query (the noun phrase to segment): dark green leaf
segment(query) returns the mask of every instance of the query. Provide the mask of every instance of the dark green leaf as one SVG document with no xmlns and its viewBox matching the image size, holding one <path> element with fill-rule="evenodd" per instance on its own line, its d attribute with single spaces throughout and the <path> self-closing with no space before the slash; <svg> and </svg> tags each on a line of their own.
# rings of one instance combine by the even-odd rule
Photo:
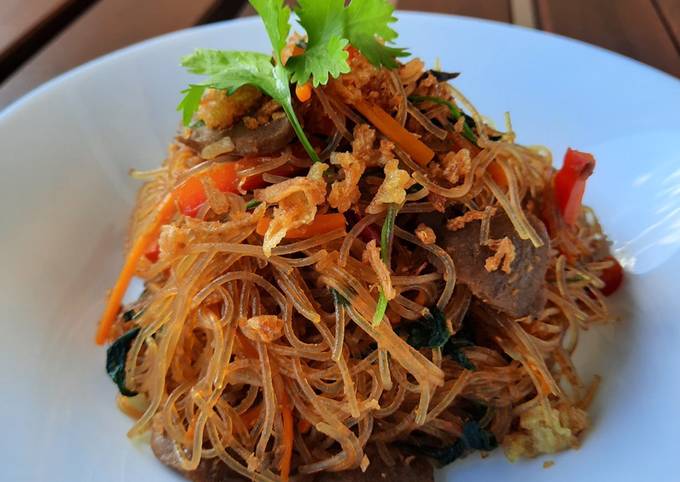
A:
<svg viewBox="0 0 680 482">
<path fill-rule="evenodd" d="M 333 297 L 334 301 L 335 304 L 343 306 L 347 306 L 349 305 L 349 301 L 340 294 L 337 290 L 333 289 L 331 289 L 331 293 Z"/>
<path fill-rule="evenodd" d="M 381 258 L 388 268 L 390 269 L 391 248 L 396 218 L 397 213 L 399 209 L 398 205 L 392 203 L 388 205 L 385 219 L 381 231 Z"/>
<path fill-rule="evenodd" d="M 285 5 L 283 0 L 249 0 L 251 4 L 261 18 L 264 24 L 274 50 L 274 56 L 280 63 L 281 57 L 281 53 L 286 44 L 290 28 L 290 9 Z"/>
<path fill-rule="evenodd" d="M 409 446 L 411 452 L 433 459 L 440 466 L 444 466 L 452 463 L 463 456 L 465 452 L 465 446 L 461 439 L 457 439 L 453 444 L 444 447 L 422 446 Z"/>
<path fill-rule="evenodd" d="M 347 73 L 350 69 L 347 62 L 348 54 L 346 48 L 348 41 L 344 36 L 344 0 L 299 0 L 296 12 L 302 25 L 307 33 L 307 45 L 304 54 L 292 57 L 286 62 L 286 68 L 292 73 L 291 80 L 300 84 L 305 83 L 311 76 L 313 86 L 324 85 L 328 82 L 329 76 L 336 78 L 342 73 Z"/>
<path fill-rule="evenodd" d="M 193 84 L 180 92 L 185 95 L 178 105 L 177 110 L 182 112 L 182 117 L 184 125 L 189 125 L 195 112 L 198 110 L 201 98 L 207 86 L 203 85 L 197 85 Z"/>
<path fill-rule="evenodd" d="M 425 348 L 443 347 L 450 338 L 450 334 L 448 330 L 443 312 L 436 307 L 432 307 L 429 315 L 422 318 L 410 326 L 410 332 L 407 338 L 407 342 L 416 349 Z"/>
<path fill-rule="evenodd" d="M 476 420 L 469 420 L 463 426 L 463 434 L 450 445 L 441 447 L 436 447 L 424 445 L 404 444 L 400 444 L 402 448 L 415 454 L 431 458 L 440 466 L 444 466 L 449 464 L 460 458 L 469 450 L 492 451 L 498 446 L 495 436 L 490 432 L 482 428 Z"/>
<path fill-rule="evenodd" d="M 428 71 L 435 77 L 437 81 L 442 82 L 444 82 L 458 77 L 461 74 L 458 72 L 451 73 L 447 72 L 439 71 L 432 69 Z"/>
<path fill-rule="evenodd" d="M 461 116 L 465 116 L 465 122 L 463 125 L 463 136 L 467 138 L 472 143 L 476 144 L 477 140 L 473 130 L 474 122 L 470 125 L 469 121 L 471 118 L 464 113 L 452 102 L 438 97 L 430 96 L 410 96 L 409 100 L 413 102 L 424 102 L 426 101 L 441 105 L 446 105 L 449 109 L 451 116 L 454 121 L 458 120 Z"/>
<path fill-rule="evenodd" d="M 398 205 L 392 203 L 388 205 L 385 219 L 381 231 L 381 258 L 389 270 L 391 265 L 391 249 L 397 212 L 400 209 Z M 383 320 L 389 301 L 381 289 L 372 322 L 374 326 L 378 324 Z"/>
<path fill-rule="evenodd" d="M 388 68 L 394 68 L 398 66 L 396 58 L 410 55 L 405 49 L 386 46 L 383 42 L 390 42 L 397 38 L 397 33 L 390 27 L 391 23 L 396 22 L 396 17 L 393 16 L 394 6 L 385 0 L 352 0 L 350 4 L 345 10 L 346 15 L 345 22 L 345 34 L 351 44 L 355 47 L 375 66 L 384 66 Z"/>
<path fill-rule="evenodd" d="M 476 450 L 489 451 L 495 449 L 498 445 L 497 441 L 493 433 L 490 432 L 481 427 L 478 421 L 474 420 L 470 420 L 465 423 L 463 427 L 463 434 L 462 438 L 466 447 Z"/>
<path fill-rule="evenodd" d="M 245 206 L 245 209 L 248 210 L 252 209 L 256 207 L 262 203 L 263 202 L 255 199 L 251 199 L 253 200 L 248 201 Z"/>
<path fill-rule="evenodd" d="M 459 338 L 458 335 L 450 338 L 447 344 L 443 347 L 442 352 L 443 356 L 448 356 L 463 367 L 469 370 L 475 370 L 476 368 L 474 364 L 469 359 L 461 349 L 465 347 L 473 346 L 473 343 L 468 340 L 463 338 Z"/>
<path fill-rule="evenodd" d="M 417 192 L 421 190 L 424 187 L 420 184 L 416 183 L 415 184 L 408 188 L 406 191 L 408 194 L 412 194 Z"/>
<path fill-rule="evenodd" d="M 120 392 L 124 396 L 133 396 L 137 394 L 134 391 L 127 389 L 125 385 L 125 366 L 128 352 L 132 342 L 139 333 L 140 328 L 136 327 L 120 337 L 107 349 L 106 366 L 107 373 L 118 387 Z"/>
</svg>

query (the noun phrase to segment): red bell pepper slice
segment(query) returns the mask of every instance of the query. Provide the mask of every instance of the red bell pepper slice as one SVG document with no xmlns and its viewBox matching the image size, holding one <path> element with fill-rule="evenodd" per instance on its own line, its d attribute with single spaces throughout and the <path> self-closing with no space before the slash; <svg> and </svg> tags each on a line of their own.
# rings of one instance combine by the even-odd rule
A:
<svg viewBox="0 0 680 482">
<path fill-rule="evenodd" d="M 595 165 L 595 159 L 591 154 L 578 151 L 569 148 L 565 154 L 563 166 L 556 174 L 554 178 L 554 186 L 555 200 L 564 220 L 566 224 L 571 225 L 575 224 L 581 211 L 582 201 L 587 179 L 593 172 Z"/>
<path fill-rule="evenodd" d="M 604 283 L 605 286 L 600 290 L 604 296 L 608 296 L 615 292 L 621 285 L 623 278 L 623 269 L 619 262 L 614 257 L 609 257 L 608 260 L 612 260 L 614 264 L 602 272 L 600 278 Z"/>
</svg>

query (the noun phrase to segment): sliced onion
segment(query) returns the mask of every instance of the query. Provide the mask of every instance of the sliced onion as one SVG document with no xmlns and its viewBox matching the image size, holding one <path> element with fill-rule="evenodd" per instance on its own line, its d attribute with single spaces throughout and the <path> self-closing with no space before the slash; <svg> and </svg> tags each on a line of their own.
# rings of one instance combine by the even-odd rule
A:
<svg viewBox="0 0 680 482">
<path fill-rule="evenodd" d="M 223 154 L 225 154 L 233 151 L 235 147 L 233 141 L 229 136 L 225 136 L 215 142 L 210 144 L 203 148 L 201 152 L 201 156 L 205 159 L 214 159 Z"/>
</svg>

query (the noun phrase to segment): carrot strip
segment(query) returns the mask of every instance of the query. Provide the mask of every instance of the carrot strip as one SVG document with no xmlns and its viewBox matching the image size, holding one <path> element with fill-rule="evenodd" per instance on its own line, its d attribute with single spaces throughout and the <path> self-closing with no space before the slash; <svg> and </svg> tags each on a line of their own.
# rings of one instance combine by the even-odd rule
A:
<svg viewBox="0 0 680 482">
<path fill-rule="evenodd" d="M 158 208 L 154 219 L 143 233 L 135 239 L 131 248 L 129 251 L 118 278 L 110 294 L 104 311 L 100 320 L 95 340 L 98 345 L 104 344 L 108 337 L 109 333 L 120 307 L 121 301 L 134 274 L 138 261 L 158 235 L 160 229 L 163 224 L 167 223 L 173 214 L 175 209 L 174 197 L 172 193 L 168 193 L 164 198 Z"/>
<path fill-rule="evenodd" d="M 487 170 L 490 174 L 495 183 L 500 187 L 507 190 L 508 184 L 508 180 L 502 167 L 494 161 L 488 165 Z"/>
<path fill-rule="evenodd" d="M 184 214 L 190 216 L 195 216 L 201 207 L 208 199 L 203 186 L 202 179 L 207 176 L 211 178 L 216 188 L 223 192 L 238 192 L 236 171 L 237 169 L 237 163 L 229 162 L 225 162 L 216 164 L 206 171 L 198 173 L 191 177 L 175 188 L 175 194 L 180 211 Z"/>
<path fill-rule="evenodd" d="M 272 371 L 272 380 L 276 397 L 283 419 L 283 455 L 280 464 L 279 469 L 281 473 L 281 480 L 284 482 L 288 481 L 291 465 L 294 436 L 294 424 L 291 403 L 284 386 L 283 381 L 277 367 L 275 360 L 270 360 Z M 240 332 L 236 332 L 237 340 L 247 357 L 256 359 L 259 355 L 256 349 Z M 251 409 L 242 416 L 243 420 L 254 409 Z"/>
<path fill-rule="evenodd" d="M 302 433 L 306 433 L 310 430 L 312 425 L 308 420 L 304 419 L 300 419 L 298 422 L 297 427 L 298 432 Z"/>
<path fill-rule="evenodd" d="M 247 358 L 256 359 L 259 357 L 258 353 L 256 349 L 240 331 L 236 331 L 236 337 L 239 344 L 244 353 Z"/>
<path fill-rule="evenodd" d="M 311 97 L 312 93 L 312 88 L 310 82 L 307 82 L 303 84 L 297 84 L 295 90 L 296 96 L 300 101 L 304 103 L 308 101 Z"/>
<path fill-rule="evenodd" d="M 241 419 L 245 426 L 251 429 L 255 422 L 258 418 L 260 414 L 262 409 L 262 405 L 258 405 L 251 408 L 243 414 L 241 415 Z"/>
<path fill-rule="evenodd" d="M 434 151 L 403 127 L 399 123 L 380 107 L 361 100 L 354 101 L 354 107 L 381 132 L 400 147 L 408 154 L 419 164 L 423 166 L 428 164 L 430 160 L 434 157 Z"/>
<path fill-rule="evenodd" d="M 175 211 L 175 202 L 185 215 L 195 215 L 198 210 L 207 199 L 201 180 L 205 176 L 210 176 L 217 189 L 224 192 L 237 192 L 236 183 L 236 163 L 218 163 L 207 171 L 199 173 L 189 178 L 165 196 L 158 208 L 154 219 L 143 233 L 135 239 L 122 268 L 118 278 L 110 294 L 104 311 L 100 320 L 95 339 L 96 343 L 100 345 L 104 344 L 107 339 L 116 316 L 119 310 L 122 299 L 135 272 L 138 261 L 144 255 L 148 253 L 149 259 L 153 260 L 154 256 L 153 244 L 157 239 L 161 226 L 170 220 Z"/>
<path fill-rule="evenodd" d="M 289 230 L 286 234 L 285 239 L 298 239 L 307 238 L 322 234 L 341 228 L 345 228 L 346 222 L 343 214 L 337 213 L 332 213 L 328 214 L 317 214 L 311 223 Z M 257 222 L 256 231 L 259 235 L 264 236 L 268 228 L 271 221 L 269 217 L 264 216 Z"/>
</svg>

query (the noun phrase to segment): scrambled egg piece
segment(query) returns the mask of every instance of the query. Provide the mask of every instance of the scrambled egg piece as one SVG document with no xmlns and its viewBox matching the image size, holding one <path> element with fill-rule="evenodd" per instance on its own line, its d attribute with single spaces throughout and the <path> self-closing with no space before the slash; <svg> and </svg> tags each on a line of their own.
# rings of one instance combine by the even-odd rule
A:
<svg viewBox="0 0 680 482">
<path fill-rule="evenodd" d="M 262 96 L 261 92 L 255 87 L 250 85 L 244 85 L 234 91 L 233 95 L 228 95 L 224 90 L 208 89 L 202 97 L 197 114 L 197 118 L 205 123 L 206 126 L 212 129 L 225 129 L 230 127 L 237 121 L 252 109 L 253 109 Z"/>
<path fill-rule="evenodd" d="M 392 203 L 400 205 L 405 202 L 406 195 L 406 191 L 414 182 L 407 171 L 398 168 L 398 161 L 395 159 L 391 159 L 386 164 L 384 168 L 385 177 L 375 196 L 366 209 L 366 213 L 373 214 L 380 213 L 386 209 L 386 205 Z"/>
<path fill-rule="evenodd" d="M 349 153 L 333 153 L 330 160 L 331 164 L 340 166 L 344 174 L 344 179 L 336 181 L 333 184 L 328 199 L 329 205 L 342 213 L 346 212 L 353 204 L 357 203 L 360 198 L 359 181 L 365 169 L 365 163 L 361 159 Z"/>
<path fill-rule="evenodd" d="M 535 406 L 520 414 L 519 425 L 520 431 L 506 436 L 503 441 L 503 447 L 507 458 L 513 462 L 523 457 L 531 458 L 540 454 L 555 453 L 570 448 L 577 447 L 580 442 L 579 437 L 588 426 L 587 413 L 581 409 L 566 404 L 556 407 L 551 407 L 546 414 L 541 405 Z"/>
</svg>

